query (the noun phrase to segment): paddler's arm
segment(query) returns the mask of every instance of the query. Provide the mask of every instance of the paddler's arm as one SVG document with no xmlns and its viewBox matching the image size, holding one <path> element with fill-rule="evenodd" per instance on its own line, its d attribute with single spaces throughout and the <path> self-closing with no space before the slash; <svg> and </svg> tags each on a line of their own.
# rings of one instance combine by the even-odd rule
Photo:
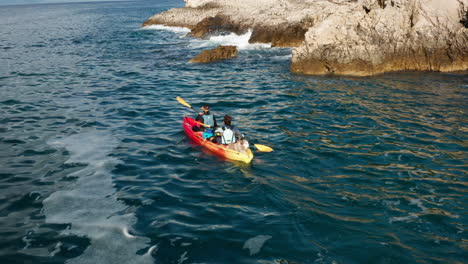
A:
<svg viewBox="0 0 468 264">
<path fill-rule="evenodd" d="M 236 128 L 238 127 L 234 127 L 233 132 L 234 130 L 234 134 L 237 139 L 242 139 L 244 138 L 243 134 L 239 131 L 240 130 Z"/>
<path fill-rule="evenodd" d="M 204 123 L 203 114 L 204 113 L 200 113 L 196 116 L 195 121 L 202 123 Z"/>
<path fill-rule="evenodd" d="M 197 117 L 196 116 L 195 121 L 199 122 L 199 123 L 203 124 L 204 122 L 203 114 L 201 113 L 199 113 Z M 203 126 L 199 124 L 198 126 L 193 126 L 196 127 L 198 128 L 198 131 L 204 131 L 204 126 Z"/>
</svg>

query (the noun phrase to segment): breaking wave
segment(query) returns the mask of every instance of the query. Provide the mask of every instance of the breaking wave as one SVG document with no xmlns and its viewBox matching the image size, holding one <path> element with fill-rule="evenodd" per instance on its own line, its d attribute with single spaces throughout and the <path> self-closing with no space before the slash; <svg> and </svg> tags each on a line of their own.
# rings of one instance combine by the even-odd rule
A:
<svg viewBox="0 0 468 264">
<path fill-rule="evenodd" d="M 193 39 L 190 45 L 191 48 L 203 48 L 220 45 L 232 45 L 236 46 L 239 50 L 262 49 L 266 49 L 271 48 L 271 44 L 266 44 L 258 43 L 252 44 L 248 42 L 252 34 L 252 30 L 250 30 L 244 34 L 240 35 L 233 33 L 226 35 L 212 36 L 207 40 Z"/>
<path fill-rule="evenodd" d="M 190 32 L 190 30 L 189 28 L 181 27 L 174 27 L 162 25 L 150 25 L 142 28 L 140 29 L 145 30 L 157 30 L 170 31 L 176 33 L 186 33 Z"/>
</svg>

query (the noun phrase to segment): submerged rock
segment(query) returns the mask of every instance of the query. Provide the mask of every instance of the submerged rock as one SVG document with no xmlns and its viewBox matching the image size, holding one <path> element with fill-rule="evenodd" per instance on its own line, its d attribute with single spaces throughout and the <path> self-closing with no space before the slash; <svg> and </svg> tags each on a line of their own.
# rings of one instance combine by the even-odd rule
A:
<svg viewBox="0 0 468 264">
<path fill-rule="evenodd" d="M 366 76 L 386 72 L 408 70 L 437 71 L 463 71 L 468 69 L 468 0 L 335 0 L 323 1 L 305 0 L 301 1 L 293 0 L 185 0 L 187 7 L 172 9 L 152 17 L 143 25 L 162 24 L 170 26 L 184 26 L 192 29 L 191 36 L 206 38 L 214 34 L 233 32 L 240 34 L 252 29 L 250 43 L 269 43 L 278 47 L 294 47 L 290 67 L 292 72 L 307 74 L 332 74 Z"/>
<path fill-rule="evenodd" d="M 191 60 L 190 61 L 190 62 L 195 63 L 207 63 L 237 57 L 237 52 L 238 54 L 237 47 L 235 46 L 225 46 L 219 45 L 217 48 L 209 50 L 205 50 L 203 51 Z"/>
</svg>

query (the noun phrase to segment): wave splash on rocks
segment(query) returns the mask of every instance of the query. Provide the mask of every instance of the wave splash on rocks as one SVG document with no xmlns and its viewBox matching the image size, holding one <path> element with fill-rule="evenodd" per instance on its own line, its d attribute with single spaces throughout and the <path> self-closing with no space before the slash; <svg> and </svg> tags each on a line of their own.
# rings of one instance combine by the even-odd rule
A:
<svg viewBox="0 0 468 264">
<path fill-rule="evenodd" d="M 221 35 L 211 36 L 207 39 L 194 39 L 191 46 L 194 48 L 204 48 L 209 47 L 215 45 L 219 45 L 236 46 L 240 50 L 264 49 L 272 47 L 270 43 L 249 43 L 249 38 L 250 40 L 252 34 L 252 30 L 248 30 L 246 33 L 239 35 L 235 33 L 231 33 L 226 35 Z"/>
</svg>

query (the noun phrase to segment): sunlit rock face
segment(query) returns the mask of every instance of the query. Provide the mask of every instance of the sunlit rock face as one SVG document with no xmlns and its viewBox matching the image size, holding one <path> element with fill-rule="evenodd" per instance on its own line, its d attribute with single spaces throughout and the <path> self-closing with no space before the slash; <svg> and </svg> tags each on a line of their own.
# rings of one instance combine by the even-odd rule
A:
<svg viewBox="0 0 468 264">
<path fill-rule="evenodd" d="M 206 38 L 211 35 L 229 32 L 242 33 L 252 28 L 250 43 L 271 43 L 275 47 L 294 47 L 290 67 L 292 72 L 307 74 L 331 74 L 364 76 L 394 71 L 411 70 L 434 71 L 451 71 L 468 70 L 468 0 L 336 0 L 332 1 L 296 0 L 185 0 L 187 7 L 172 9 L 154 16 L 147 20 L 143 25 L 160 24 L 171 26 L 182 26 L 190 28 L 192 36 Z"/>
<path fill-rule="evenodd" d="M 392 71 L 409 70 L 436 71 L 455 71 L 468 69 L 468 29 L 461 23 L 463 12 L 468 6 L 461 1 L 454 0 L 410 1 L 362 1 L 362 6 L 354 5 L 345 6 L 331 10 L 327 10 L 328 16 L 309 29 L 301 46 L 293 50 L 293 54 L 290 71 L 308 74 L 326 74 L 331 73 L 353 75 L 369 75 Z"/>
</svg>

